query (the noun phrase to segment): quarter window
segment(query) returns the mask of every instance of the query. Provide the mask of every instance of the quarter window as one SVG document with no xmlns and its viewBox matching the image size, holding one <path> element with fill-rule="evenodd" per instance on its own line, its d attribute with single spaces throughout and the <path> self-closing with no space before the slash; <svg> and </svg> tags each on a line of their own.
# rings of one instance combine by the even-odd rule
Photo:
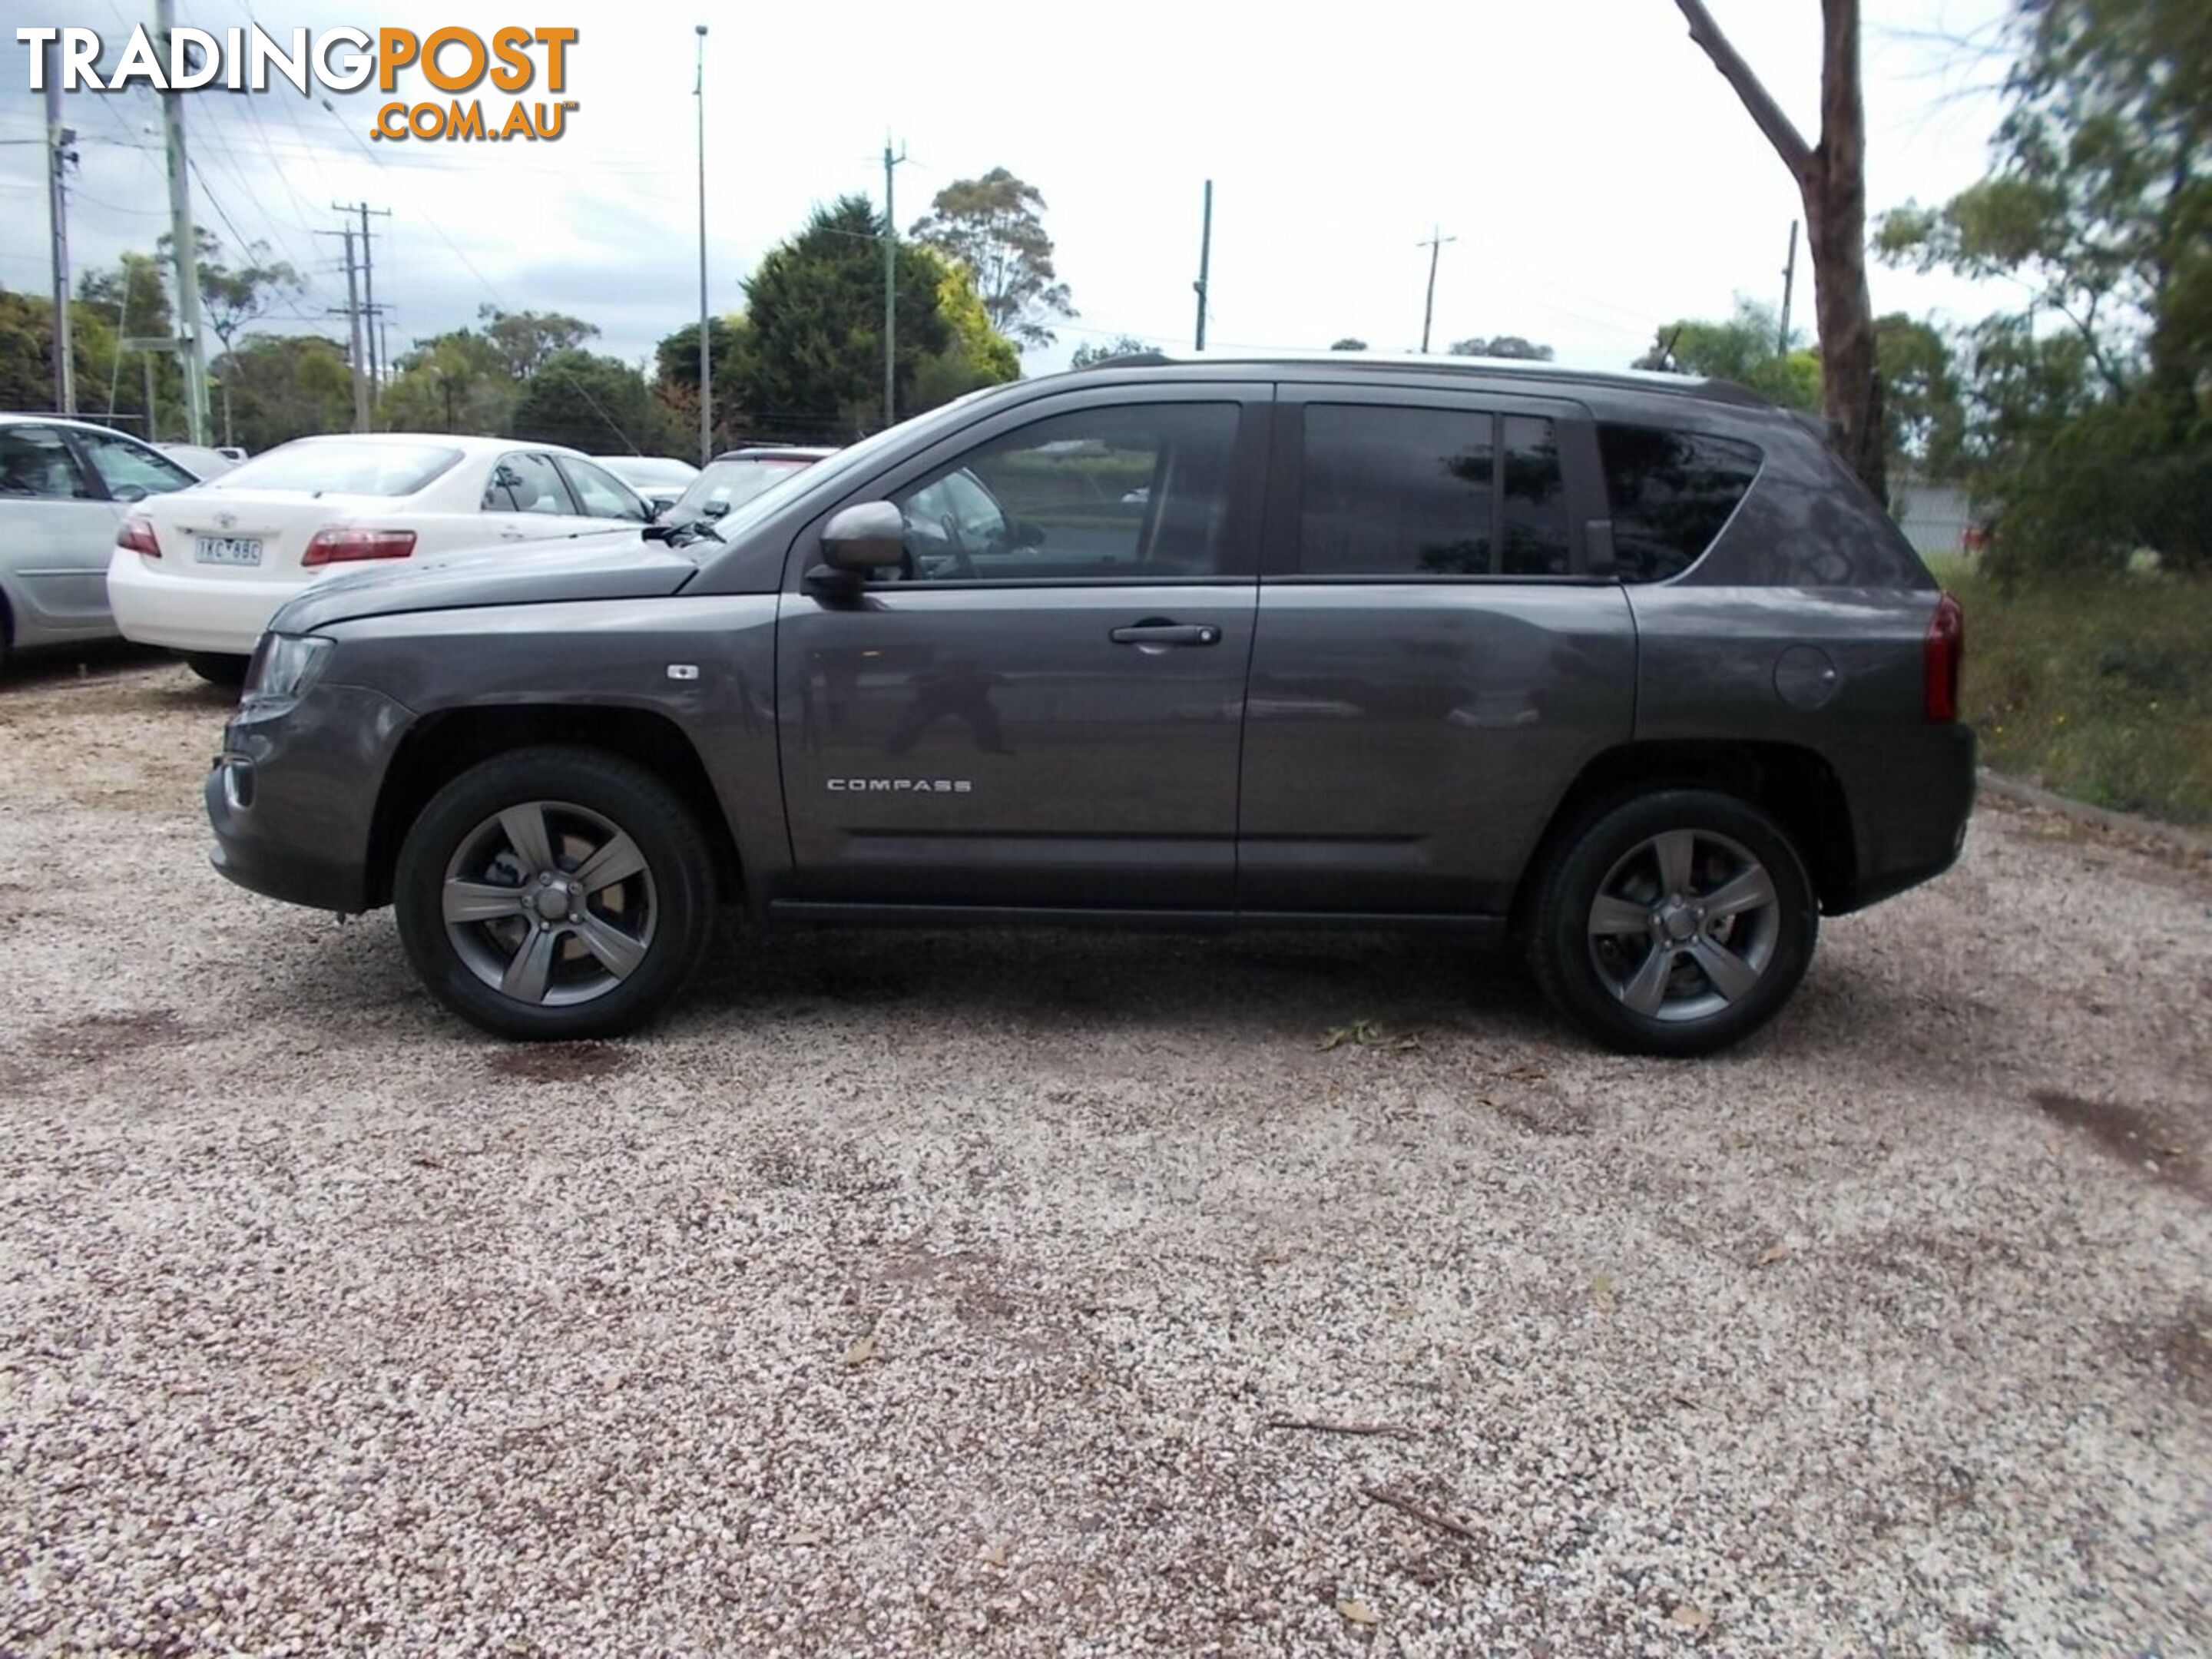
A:
<svg viewBox="0 0 2212 1659">
<path fill-rule="evenodd" d="M 1702 556 L 1742 500 L 1761 465 L 1761 453 L 1751 444 L 1698 433 L 1623 424 L 1602 424 L 1597 428 L 1613 526 L 1616 574 L 1626 581 L 1653 581 L 1677 575 Z"/>
<path fill-rule="evenodd" d="M 92 494 L 77 464 L 58 433 L 50 428 L 17 424 L 0 425 L 0 499 L 88 500 Z"/>
<path fill-rule="evenodd" d="M 494 467 L 483 503 L 485 511 L 520 513 L 545 515 L 572 515 L 575 512 L 558 473 L 546 456 L 520 453 L 506 455 Z"/>
<path fill-rule="evenodd" d="M 884 578 L 893 580 L 1166 579 L 1212 575 L 1222 570 L 1237 410 L 1234 404 L 1172 404 L 1083 410 L 1042 421 L 985 445 L 893 497 L 906 522 L 907 559 Z"/>
</svg>

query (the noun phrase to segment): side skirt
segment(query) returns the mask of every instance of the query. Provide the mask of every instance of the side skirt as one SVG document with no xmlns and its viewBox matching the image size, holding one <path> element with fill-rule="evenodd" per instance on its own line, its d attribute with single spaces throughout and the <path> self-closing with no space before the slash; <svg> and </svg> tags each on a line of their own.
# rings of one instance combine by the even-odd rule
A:
<svg viewBox="0 0 2212 1659">
<path fill-rule="evenodd" d="M 778 899 L 766 906 L 769 923 L 882 927 L 1093 927 L 1193 932 L 1276 929 L 1450 932 L 1485 948 L 1504 943 L 1507 928 L 1505 917 L 1486 915 L 1206 909 L 1158 909 L 1076 907 L 979 906 L 875 903 Z"/>
</svg>

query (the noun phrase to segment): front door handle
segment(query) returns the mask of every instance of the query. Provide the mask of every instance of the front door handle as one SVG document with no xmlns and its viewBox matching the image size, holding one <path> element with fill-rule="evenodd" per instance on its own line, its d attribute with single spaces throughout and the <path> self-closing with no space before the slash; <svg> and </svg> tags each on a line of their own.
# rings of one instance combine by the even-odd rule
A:
<svg viewBox="0 0 2212 1659">
<path fill-rule="evenodd" d="M 1140 646 L 1212 646 L 1221 639 L 1221 629 L 1212 625 L 1189 625 L 1163 622 L 1148 622 L 1113 629 L 1109 635 L 1112 642 Z"/>
</svg>

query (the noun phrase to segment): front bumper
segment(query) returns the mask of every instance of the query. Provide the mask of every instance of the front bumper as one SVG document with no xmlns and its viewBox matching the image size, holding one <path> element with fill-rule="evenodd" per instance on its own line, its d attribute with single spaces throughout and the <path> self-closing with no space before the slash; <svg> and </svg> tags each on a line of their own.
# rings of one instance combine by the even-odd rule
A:
<svg viewBox="0 0 2212 1659">
<path fill-rule="evenodd" d="M 403 704 L 363 687 L 319 684 L 299 700 L 243 703 L 225 728 L 222 749 L 204 785 L 204 798 L 216 844 L 210 857 L 217 871 L 244 888 L 286 902 L 356 915 L 381 902 L 371 857 L 375 805 L 392 753 L 414 716 Z"/>
</svg>

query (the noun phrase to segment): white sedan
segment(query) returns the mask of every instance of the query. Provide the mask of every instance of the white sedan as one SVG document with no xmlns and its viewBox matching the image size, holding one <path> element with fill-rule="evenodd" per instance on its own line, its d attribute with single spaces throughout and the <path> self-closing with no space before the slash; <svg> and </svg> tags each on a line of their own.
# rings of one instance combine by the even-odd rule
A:
<svg viewBox="0 0 2212 1659">
<path fill-rule="evenodd" d="M 128 639 L 179 650 L 204 678 L 226 682 L 238 679 L 272 613 L 307 584 L 369 561 L 404 560 L 472 548 L 543 544 L 650 521 L 651 511 L 636 493 L 581 453 L 561 447 L 505 439 L 416 433 L 306 437 L 267 451 L 193 490 L 147 501 L 122 524 L 107 569 L 107 592 L 118 630 Z"/>
</svg>

